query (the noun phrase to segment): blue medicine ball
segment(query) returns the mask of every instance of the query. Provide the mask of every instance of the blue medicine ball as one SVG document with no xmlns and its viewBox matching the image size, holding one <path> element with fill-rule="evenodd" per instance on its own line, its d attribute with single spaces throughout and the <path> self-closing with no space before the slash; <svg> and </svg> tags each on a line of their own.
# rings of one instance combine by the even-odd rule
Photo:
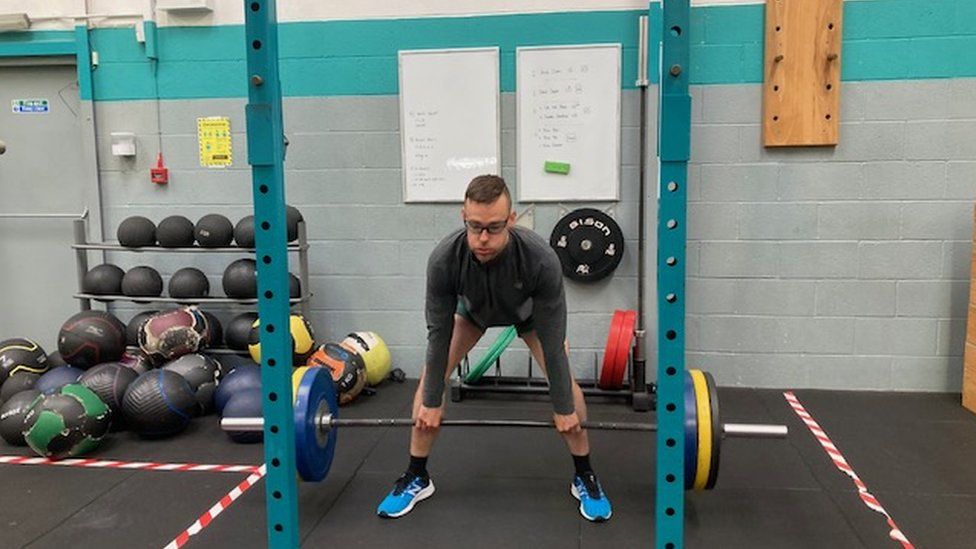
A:
<svg viewBox="0 0 976 549">
<path fill-rule="evenodd" d="M 260 388 L 247 388 L 233 394 L 224 408 L 223 417 L 229 418 L 262 417 L 262 392 Z M 234 441 L 240 443 L 252 443 L 261 442 L 263 438 L 263 431 L 244 432 L 227 431 L 228 436 Z"/>
<path fill-rule="evenodd" d="M 255 364 L 244 364 L 237 367 L 229 373 L 220 381 L 214 393 L 214 404 L 218 414 L 223 415 L 223 410 L 232 396 L 238 392 L 247 389 L 261 389 L 261 371 L 259 366 Z"/>
</svg>

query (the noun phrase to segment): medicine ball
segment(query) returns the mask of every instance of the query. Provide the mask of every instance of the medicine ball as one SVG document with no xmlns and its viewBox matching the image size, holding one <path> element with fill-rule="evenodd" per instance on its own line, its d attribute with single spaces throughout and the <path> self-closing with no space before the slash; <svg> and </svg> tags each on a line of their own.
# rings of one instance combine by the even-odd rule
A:
<svg viewBox="0 0 976 549">
<path fill-rule="evenodd" d="M 189 424 L 192 418 L 198 411 L 199 406 L 192 388 L 184 378 L 175 372 L 162 369 L 156 369 L 143 374 L 130 384 L 123 399 L 122 408 L 128 426 L 140 435 L 148 437 L 159 437 L 173 435 L 183 431 Z"/>
<path fill-rule="evenodd" d="M 262 417 L 262 392 L 260 388 L 249 388 L 235 392 L 223 408 L 222 418 L 231 418 Z M 234 441 L 240 443 L 255 443 L 263 441 L 263 430 L 261 431 L 227 431 L 227 435 Z"/>
<path fill-rule="evenodd" d="M 138 375 L 140 375 L 155 368 L 154 362 L 140 350 L 134 353 L 125 352 L 118 362 L 118 363 L 132 370 Z"/>
<path fill-rule="evenodd" d="M 287 238 L 288 242 L 292 242 L 298 239 L 298 222 L 303 221 L 303 217 L 299 210 L 293 206 L 287 204 L 286 209 L 286 220 Z"/>
<path fill-rule="evenodd" d="M 218 414 L 223 415 L 224 409 L 231 397 L 238 392 L 247 389 L 261 389 L 261 368 L 256 364 L 243 364 L 235 368 L 225 376 L 217 386 L 214 395 L 214 405 Z"/>
<path fill-rule="evenodd" d="M 344 348 L 360 355 L 365 363 L 367 379 L 367 384 L 374 386 L 383 381 L 387 376 L 391 368 L 391 355 L 387 346 L 380 336 L 374 332 L 355 332 L 350 334 L 339 344 Z"/>
<path fill-rule="evenodd" d="M 0 435 L 7 443 L 17 446 L 26 446 L 23 434 L 24 420 L 34 401 L 40 394 L 37 390 L 24 390 L 13 395 L 0 406 Z"/>
<path fill-rule="evenodd" d="M 10 376 L 0 389 L 0 403 L 4 403 L 14 395 L 20 392 L 33 389 L 40 375 L 28 372 L 21 372 Z"/>
<path fill-rule="evenodd" d="M 257 280 L 256 263 L 254 259 L 244 258 L 233 262 L 225 269 L 222 279 L 222 284 L 225 295 L 234 298 L 255 298 L 257 293 Z"/>
<path fill-rule="evenodd" d="M 213 409 L 213 397 L 217 382 L 216 378 L 218 370 L 218 364 L 211 358 L 201 354 L 195 353 L 182 356 L 164 365 L 163 369 L 175 372 L 183 377 L 190 385 L 194 392 L 202 414 L 209 414 Z"/>
<path fill-rule="evenodd" d="M 193 223 L 186 217 L 179 215 L 172 215 L 162 220 L 158 225 L 156 232 L 156 237 L 160 246 L 169 248 L 176 247 L 193 247 L 195 240 L 195 228 Z"/>
<path fill-rule="evenodd" d="M 209 214 L 202 217 L 195 225 L 195 237 L 197 242 L 203 247 L 222 247 L 230 245 L 232 240 L 234 227 L 227 217 L 219 214 Z"/>
<path fill-rule="evenodd" d="M 304 365 L 308 358 L 315 350 L 314 332 L 311 325 L 302 315 L 292 314 L 289 319 L 292 350 L 292 359 L 291 366 L 299 366 Z M 252 324 L 248 340 L 248 350 L 253 360 L 260 364 L 261 360 L 260 333 L 260 318 Z"/>
<path fill-rule="evenodd" d="M 200 347 L 206 333 L 206 319 L 198 309 L 191 307 L 183 307 L 164 311 L 151 316 L 144 324 L 139 333 L 139 347 L 149 358 L 155 362 L 172 360 L 185 354 L 196 352 Z"/>
<path fill-rule="evenodd" d="M 71 383 L 76 383 L 85 370 L 71 366 L 61 366 L 53 368 L 39 377 L 35 383 L 33 388 L 44 394 L 50 394 Z"/>
<path fill-rule="evenodd" d="M 366 371 L 365 364 L 361 356 L 349 351 L 334 343 L 328 343 L 319 347 L 308 360 L 308 367 L 324 367 L 330 370 L 338 392 L 340 405 L 350 402 L 356 398 L 366 384 Z"/>
<path fill-rule="evenodd" d="M 83 293 L 98 295 L 122 295 L 122 280 L 125 273 L 121 268 L 113 264 L 101 264 L 89 270 L 84 276 L 82 282 L 82 289 Z"/>
<path fill-rule="evenodd" d="M 210 288 L 209 281 L 205 274 L 199 269 L 192 267 L 186 267 L 176 271 L 171 277 L 169 281 L 168 288 L 169 295 L 174 298 L 199 298 L 208 296 Z"/>
<path fill-rule="evenodd" d="M 56 351 L 47 355 L 47 361 L 49 368 L 54 368 L 52 367 L 67 365 L 67 364 L 62 357 L 60 352 Z"/>
<path fill-rule="evenodd" d="M 130 346 L 138 346 L 139 332 L 144 324 L 150 317 L 159 312 L 155 310 L 151 310 L 147 311 L 142 311 L 131 318 L 126 327 L 126 343 Z"/>
<path fill-rule="evenodd" d="M 92 391 L 109 407 L 116 418 L 122 418 L 122 403 L 127 387 L 140 376 L 134 370 L 115 361 L 98 365 L 83 373 L 78 382 Z"/>
<path fill-rule="evenodd" d="M 208 347 L 220 347 L 223 343 L 223 331 L 222 326 L 218 318 L 210 312 L 205 311 L 201 311 L 206 320 L 206 326 L 207 328 L 205 338 L 207 348 Z"/>
<path fill-rule="evenodd" d="M 228 324 L 224 332 L 224 338 L 227 347 L 233 350 L 240 351 L 247 351 L 250 332 L 253 324 L 258 318 L 258 314 L 254 312 L 246 312 L 233 317 Z"/>
<path fill-rule="evenodd" d="M 66 363 L 83 369 L 103 362 L 117 361 L 125 350 L 125 327 L 120 320 L 110 313 L 94 310 L 78 312 L 68 319 L 61 327 L 58 339 L 58 351 Z"/>
<path fill-rule="evenodd" d="M 224 381 L 228 374 L 238 367 L 243 365 L 254 366 L 259 366 L 249 358 L 237 354 L 227 353 L 218 353 L 208 354 L 204 353 L 217 363 L 218 367 L 217 377 L 218 385 Z"/>
<path fill-rule="evenodd" d="M 0 342 L 0 385 L 4 384 L 9 377 L 22 372 L 41 374 L 45 373 L 49 368 L 47 361 L 47 356 L 43 349 L 34 341 L 24 338 L 14 338 Z"/>
<path fill-rule="evenodd" d="M 154 268 L 147 266 L 137 266 L 126 272 L 122 279 L 121 288 L 124 295 L 132 297 L 158 297 L 162 294 L 163 286 L 163 281 L 161 276 Z"/>
<path fill-rule="evenodd" d="M 156 227 L 152 221 L 145 217 L 139 216 L 132 216 L 122 221 L 118 227 L 117 232 L 117 238 L 121 246 L 134 247 L 154 246 L 156 243 Z"/>
<path fill-rule="evenodd" d="M 94 450 L 109 430 L 111 423 L 111 410 L 91 390 L 79 384 L 68 384 L 53 394 L 36 396 L 24 419 L 23 432 L 26 443 L 38 454 L 53 460 L 84 455 Z"/>
<path fill-rule="evenodd" d="M 289 272 L 289 294 L 290 298 L 297 298 L 301 297 L 301 283 L 299 278 L 293 274 Z"/>
<path fill-rule="evenodd" d="M 255 240 L 254 217 L 253 215 L 248 215 L 240 220 L 235 226 L 233 233 L 235 242 L 237 246 L 245 248 L 255 248 Z"/>
</svg>

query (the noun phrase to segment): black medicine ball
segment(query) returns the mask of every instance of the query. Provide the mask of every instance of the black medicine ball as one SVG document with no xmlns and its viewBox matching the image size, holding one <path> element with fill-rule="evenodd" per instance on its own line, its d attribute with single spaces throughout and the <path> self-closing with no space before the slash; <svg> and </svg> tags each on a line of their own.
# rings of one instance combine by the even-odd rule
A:
<svg viewBox="0 0 976 549">
<path fill-rule="evenodd" d="M 238 315 L 231 319 L 227 325 L 224 332 L 224 339 L 227 347 L 233 350 L 247 352 L 248 348 L 248 340 L 252 325 L 258 318 L 258 314 L 254 312 L 246 312 Z"/>
<path fill-rule="evenodd" d="M 147 319 L 159 311 L 154 310 L 150 310 L 148 311 L 143 311 L 132 317 L 126 326 L 126 344 L 130 346 L 139 346 L 139 332 Z"/>
<path fill-rule="evenodd" d="M 18 373 L 25 373 L 44 374 L 49 368 L 46 352 L 35 342 L 24 337 L 0 341 L 0 385 L 3 385 L 8 378 Z"/>
<path fill-rule="evenodd" d="M 176 298 L 199 298 L 208 296 L 210 288 L 209 281 L 204 273 L 199 269 L 192 267 L 187 267 L 178 270 L 171 276 L 168 286 L 168 291 L 170 296 Z"/>
<path fill-rule="evenodd" d="M 20 391 L 4 402 L 0 409 L 0 435 L 7 443 L 17 446 L 25 446 L 26 444 L 23 434 L 24 420 L 34 401 L 41 394 L 35 390 Z"/>
<path fill-rule="evenodd" d="M 223 343 L 223 331 L 222 324 L 216 316 L 209 312 L 205 311 L 201 311 L 206 319 L 207 323 L 206 340 L 206 346 L 211 347 L 220 347 Z"/>
<path fill-rule="evenodd" d="M 213 408 L 214 393 L 217 383 L 217 374 L 219 370 L 219 366 L 217 362 L 208 356 L 196 353 L 182 356 L 166 364 L 163 369 L 175 372 L 182 376 L 190 385 L 194 391 L 202 413 L 207 414 L 211 412 Z"/>
<path fill-rule="evenodd" d="M 147 218 L 140 216 L 132 216 L 122 221 L 117 230 L 117 239 L 122 246 L 133 247 L 154 246 L 156 243 L 156 227 L 154 223 Z"/>
<path fill-rule="evenodd" d="M 195 237 L 194 233 L 195 229 L 194 224 L 188 218 L 178 215 L 175 215 L 164 218 L 159 224 L 156 230 L 156 237 L 161 247 L 190 247 L 194 245 Z"/>
<path fill-rule="evenodd" d="M 303 221 L 303 217 L 299 210 L 293 206 L 289 205 L 286 208 L 286 218 L 287 238 L 288 242 L 292 242 L 298 239 L 298 222 Z"/>
<path fill-rule="evenodd" d="M 234 240 L 237 246 L 247 248 L 254 248 L 255 243 L 254 215 L 248 215 L 240 220 L 234 228 L 233 234 L 234 236 Z"/>
<path fill-rule="evenodd" d="M 125 273 L 121 268 L 113 264 L 101 264 L 88 271 L 84 276 L 82 282 L 82 289 L 84 293 L 99 295 L 122 295 L 121 285 L 123 277 Z"/>
<path fill-rule="evenodd" d="M 108 362 L 96 366 L 88 370 L 78 379 L 78 383 L 92 390 L 111 410 L 116 417 L 121 417 L 122 409 L 122 402 L 127 388 L 139 376 L 134 370 L 117 362 Z"/>
<path fill-rule="evenodd" d="M 117 361 L 125 351 L 125 326 L 113 315 L 104 311 L 90 310 L 80 312 L 69 318 L 61 327 L 58 339 L 58 349 L 61 356 L 66 363 L 85 369 L 91 366 L 104 362 Z"/>
<path fill-rule="evenodd" d="M 237 298 L 255 298 L 257 293 L 257 279 L 256 264 L 255 260 L 248 258 L 233 261 L 225 270 L 223 274 L 222 281 L 223 290 L 228 297 Z"/>
<path fill-rule="evenodd" d="M 177 373 L 162 369 L 156 369 L 143 374 L 131 383 L 125 393 L 122 404 L 123 412 L 128 426 L 141 435 L 149 437 L 159 437 L 173 435 L 183 431 L 189 424 L 192 418 L 198 411 L 198 404 L 194 391 L 187 381 Z"/>
<path fill-rule="evenodd" d="M 21 372 L 11 376 L 7 381 L 3 383 L 0 389 L 0 404 L 4 403 L 10 398 L 20 392 L 33 389 L 36 383 L 41 376 L 39 374 L 26 372 Z"/>
<path fill-rule="evenodd" d="M 126 272 L 122 280 L 122 291 L 124 295 L 132 297 L 158 297 L 162 294 L 163 286 L 163 281 L 161 276 L 154 268 L 147 266 L 137 266 Z"/>
<path fill-rule="evenodd" d="M 222 215 L 218 214 L 209 214 L 202 217 L 195 225 L 195 237 L 200 246 L 205 247 L 220 247 L 227 246 L 231 243 L 233 236 L 233 226 L 229 219 Z"/>
</svg>

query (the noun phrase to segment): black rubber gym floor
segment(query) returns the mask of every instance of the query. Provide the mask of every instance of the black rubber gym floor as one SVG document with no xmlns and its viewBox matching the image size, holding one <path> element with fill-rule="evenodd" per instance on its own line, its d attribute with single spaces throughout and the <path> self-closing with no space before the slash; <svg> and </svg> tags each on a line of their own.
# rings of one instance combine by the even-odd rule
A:
<svg viewBox="0 0 976 549">
<path fill-rule="evenodd" d="M 626 432 L 592 432 L 593 464 L 615 508 L 608 523 L 591 524 L 580 517 L 569 489 L 573 463 L 557 434 L 531 429 L 445 429 L 428 464 L 438 492 L 400 520 L 376 518 L 374 508 L 406 465 L 409 429 L 377 428 L 342 431 L 333 468 L 324 483 L 301 485 L 299 507 L 302 545 L 309 547 L 554 547 L 650 547 L 654 545 L 654 437 Z M 884 516 L 863 504 L 850 477 L 838 470 L 815 438 L 788 405 L 780 390 L 720 389 L 724 422 L 785 423 L 791 428 L 788 440 L 725 440 L 717 489 L 711 492 L 687 494 L 686 547 L 824 547 L 896 547 Z M 836 444 L 854 470 L 915 547 L 971 548 L 976 542 L 976 417 L 960 407 L 958 394 L 910 394 L 796 391 L 796 396 Z M 0 547 L 162 548 L 246 477 L 247 473 L 175 472 L 0 464 Z M 141 440 L 130 433 L 114 433 L 92 458 L 131 461 L 259 465 L 263 458 L 261 445 L 235 445 L 220 431 L 216 415 L 197 419 L 182 436 L 160 441 Z M 187 547 L 263 547 L 266 543 L 263 481 L 244 494 L 187 543 Z M 449 405 L 448 417 L 532 419 L 550 417 L 546 401 L 480 396 Z M 406 416 L 415 383 L 382 385 L 374 397 L 363 397 L 342 411 L 346 417 Z M 634 413 L 622 402 L 589 402 L 593 420 L 654 421 L 654 415 Z M 1 455 L 29 455 L 29 450 L 0 444 Z"/>
</svg>

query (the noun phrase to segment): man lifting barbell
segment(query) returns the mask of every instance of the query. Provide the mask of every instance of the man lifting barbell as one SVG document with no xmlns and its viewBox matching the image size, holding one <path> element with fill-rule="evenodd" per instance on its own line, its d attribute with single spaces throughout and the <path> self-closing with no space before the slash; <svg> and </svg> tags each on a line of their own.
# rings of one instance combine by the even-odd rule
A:
<svg viewBox="0 0 976 549">
<path fill-rule="evenodd" d="M 586 408 L 582 392 L 570 372 L 566 339 L 566 305 L 561 266 L 555 253 L 545 240 L 530 230 L 516 226 L 510 193 L 503 179 L 492 174 L 474 177 L 467 188 L 461 213 L 465 227 L 448 235 L 430 254 L 427 269 L 426 317 L 428 328 L 426 365 L 414 397 L 409 466 L 377 509 L 378 515 L 391 519 L 409 513 L 416 503 L 433 495 L 434 487 L 425 466 L 440 426 L 443 413 L 443 395 L 447 379 L 460 361 L 482 337 L 488 327 L 514 325 L 548 378 L 555 426 L 566 442 L 575 464 L 571 492 L 579 501 L 580 513 L 590 521 L 603 521 L 611 518 L 611 506 L 590 464 L 588 435 L 579 423 L 586 420 Z"/>
</svg>

